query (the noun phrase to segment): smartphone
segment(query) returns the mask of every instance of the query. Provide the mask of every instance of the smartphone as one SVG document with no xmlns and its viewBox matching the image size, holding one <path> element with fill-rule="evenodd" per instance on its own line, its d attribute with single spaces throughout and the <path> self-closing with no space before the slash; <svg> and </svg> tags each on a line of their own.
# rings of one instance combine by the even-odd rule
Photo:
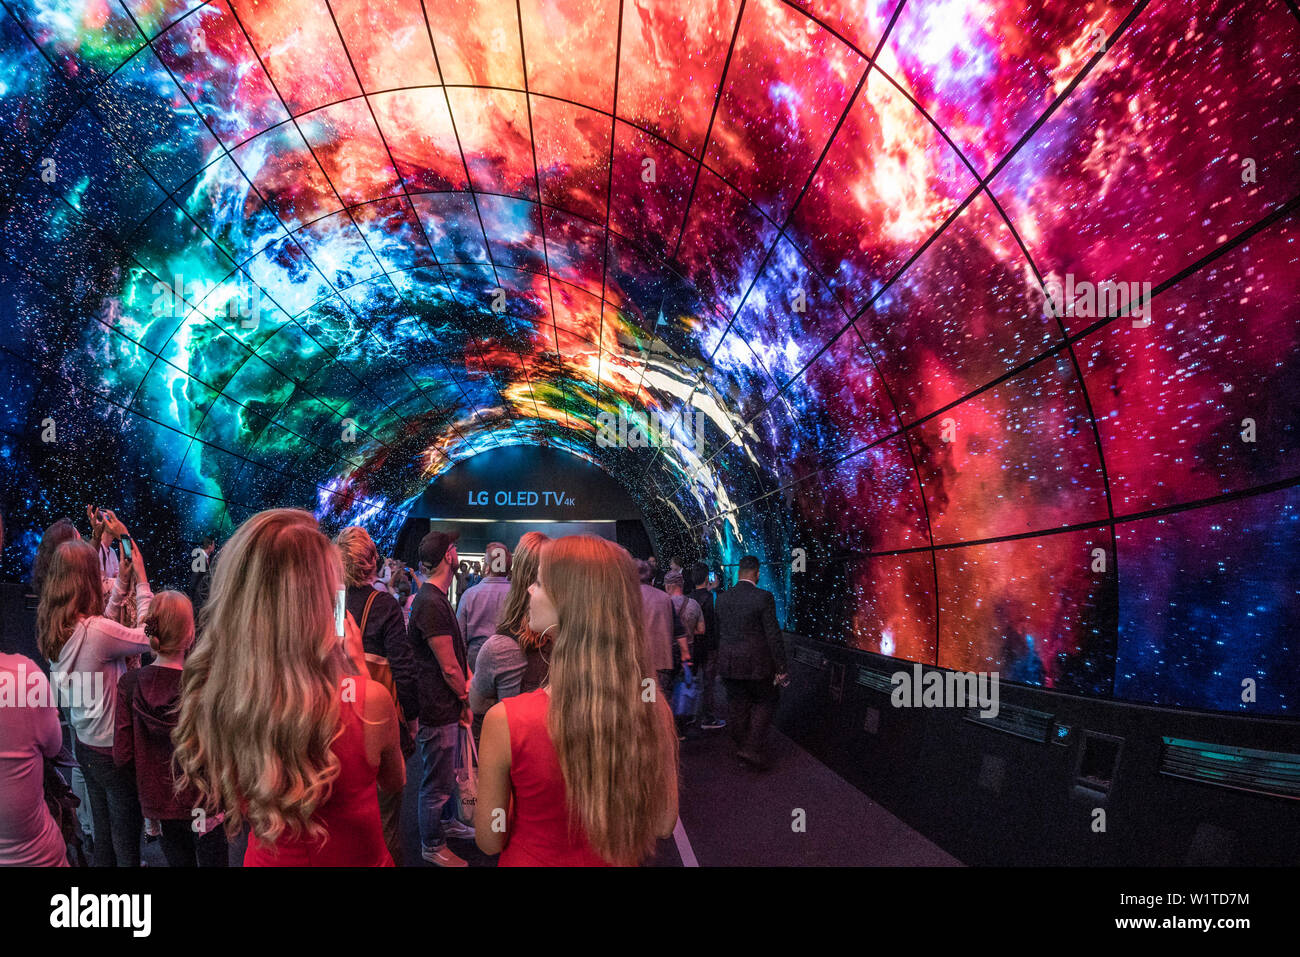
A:
<svg viewBox="0 0 1300 957">
<path fill-rule="evenodd" d="M 339 589 L 336 596 L 335 616 L 336 636 L 341 639 L 345 638 L 346 595 L 345 589 Z"/>
<path fill-rule="evenodd" d="M 716 572 L 710 572 L 709 577 L 709 584 L 717 584 L 717 576 Z"/>
<path fill-rule="evenodd" d="M 121 538 L 120 543 L 123 557 L 129 561 L 132 557 L 132 552 L 130 540 L 125 538 Z"/>
</svg>

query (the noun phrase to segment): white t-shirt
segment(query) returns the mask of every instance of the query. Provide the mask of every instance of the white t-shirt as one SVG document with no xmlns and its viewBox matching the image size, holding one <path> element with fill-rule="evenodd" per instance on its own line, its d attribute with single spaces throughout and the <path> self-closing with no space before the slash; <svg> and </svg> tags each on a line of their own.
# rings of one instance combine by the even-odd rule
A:
<svg viewBox="0 0 1300 957">
<path fill-rule="evenodd" d="M 83 743 L 94 747 L 112 748 L 114 736 L 114 716 L 118 681 L 126 670 L 126 659 L 150 651 L 149 642 L 142 628 L 128 628 L 106 617 L 94 616 L 82 620 L 76 627 L 57 660 L 51 664 L 51 676 L 68 709 L 69 719 L 78 739 Z M 148 584 L 140 583 L 136 585 L 137 619 L 144 621 L 153 597 Z M 113 614 L 122 597 L 116 583 L 105 614 Z"/>
<path fill-rule="evenodd" d="M 120 560 L 118 555 L 111 545 L 103 543 L 99 546 L 99 554 L 102 577 L 107 578 L 115 578 L 118 574 L 120 566 Z"/>
</svg>

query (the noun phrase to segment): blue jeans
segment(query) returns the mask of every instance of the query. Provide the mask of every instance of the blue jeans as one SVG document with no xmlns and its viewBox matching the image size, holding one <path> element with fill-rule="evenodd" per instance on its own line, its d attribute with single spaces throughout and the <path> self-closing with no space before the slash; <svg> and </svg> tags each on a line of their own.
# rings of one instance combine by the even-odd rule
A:
<svg viewBox="0 0 1300 957">
<path fill-rule="evenodd" d="M 454 817 L 455 802 L 450 800 L 456 788 L 455 772 L 460 738 L 460 723 L 433 726 L 420 726 L 417 736 L 422 762 L 422 770 L 418 799 L 418 824 L 423 850 L 436 851 L 446 845 L 442 825 Z"/>
</svg>

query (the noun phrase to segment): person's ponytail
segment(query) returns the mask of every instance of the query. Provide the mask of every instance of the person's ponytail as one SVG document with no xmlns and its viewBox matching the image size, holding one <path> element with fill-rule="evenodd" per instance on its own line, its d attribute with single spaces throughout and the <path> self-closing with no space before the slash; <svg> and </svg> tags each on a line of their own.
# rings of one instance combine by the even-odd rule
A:
<svg viewBox="0 0 1300 957">
<path fill-rule="evenodd" d="M 184 652 L 191 642 L 194 634 L 194 616 L 192 603 L 186 595 L 177 591 L 165 591 L 154 597 L 143 625 L 144 632 L 155 655 L 173 656 Z"/>
</svg>

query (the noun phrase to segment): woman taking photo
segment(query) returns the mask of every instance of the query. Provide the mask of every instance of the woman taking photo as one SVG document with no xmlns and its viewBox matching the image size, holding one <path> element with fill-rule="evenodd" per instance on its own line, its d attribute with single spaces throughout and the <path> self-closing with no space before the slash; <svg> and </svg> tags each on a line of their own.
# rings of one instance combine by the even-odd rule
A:
<svg viewBox="0 0 1300 957">
<path fill-rule="evenodd" d="M 43 582 L 37 617 L 39 650 L 51 662 L 51 676 L 56 689 L 66 688 L 76 757 L 85 777 L 94 830 L 93 867 L 138 867 L 140 863 L 140 837 L 143 820 L 131 771 L 117 768 L 113 759 L 115 705 L 119 681 L 127 669 L 127 660 L 150 650 L 148 639 L 142 629 L 126 627 L 115 621 L 126 594 L 127 580 L 134 577 L 137 614 L 147 616 L 152 597 L 139 549 L 114 517 L 119 539 L 131 545 L 123 548 L 118 573 L 106 608 L 104 604 L 99 552 L 80 538 L 64 542 L 57 548 Z"/>
<path fill-rule="evenodd" d="M 213 572 L 202 640 L 187 661 L 182 679 L 180 716 L 174 737 L 181 787 L 195 787 L 209 816 L 224 810 L 229 835 L 248 823 L 252 829 L 244 866 L 393 866 L 381 829 L 377 790 L 400 791 L 405 782 L 395 706 L 383 686 L 369 679 L 361 665 L 361 637 L 352 629 L 354 662 L 336 632 L 335 602 L 344 580 L 339 554 L 308 512 L 278 508 L 257 514 L 235 531 Z"/>
<path fill-rule="evenodd" d="M 528 625 L 537 634 L 555 633 L 547 687 L 503 700 L 488 712 L 483 727 L 475 833 L 478 846 L 487 854 L 501 853 L 500 866 L 579 866 L 638 865 L 654 852 L 656 838 L 670 835 L 677 817 L 677 738 L 671 711 L 642 665 L 642 611 L 639 583 L 631 557 L 616 544 L 591 536 L 572 536 L 553 541 L 542 549 L 538 581 L 531 587 Z"/>
</svg>

